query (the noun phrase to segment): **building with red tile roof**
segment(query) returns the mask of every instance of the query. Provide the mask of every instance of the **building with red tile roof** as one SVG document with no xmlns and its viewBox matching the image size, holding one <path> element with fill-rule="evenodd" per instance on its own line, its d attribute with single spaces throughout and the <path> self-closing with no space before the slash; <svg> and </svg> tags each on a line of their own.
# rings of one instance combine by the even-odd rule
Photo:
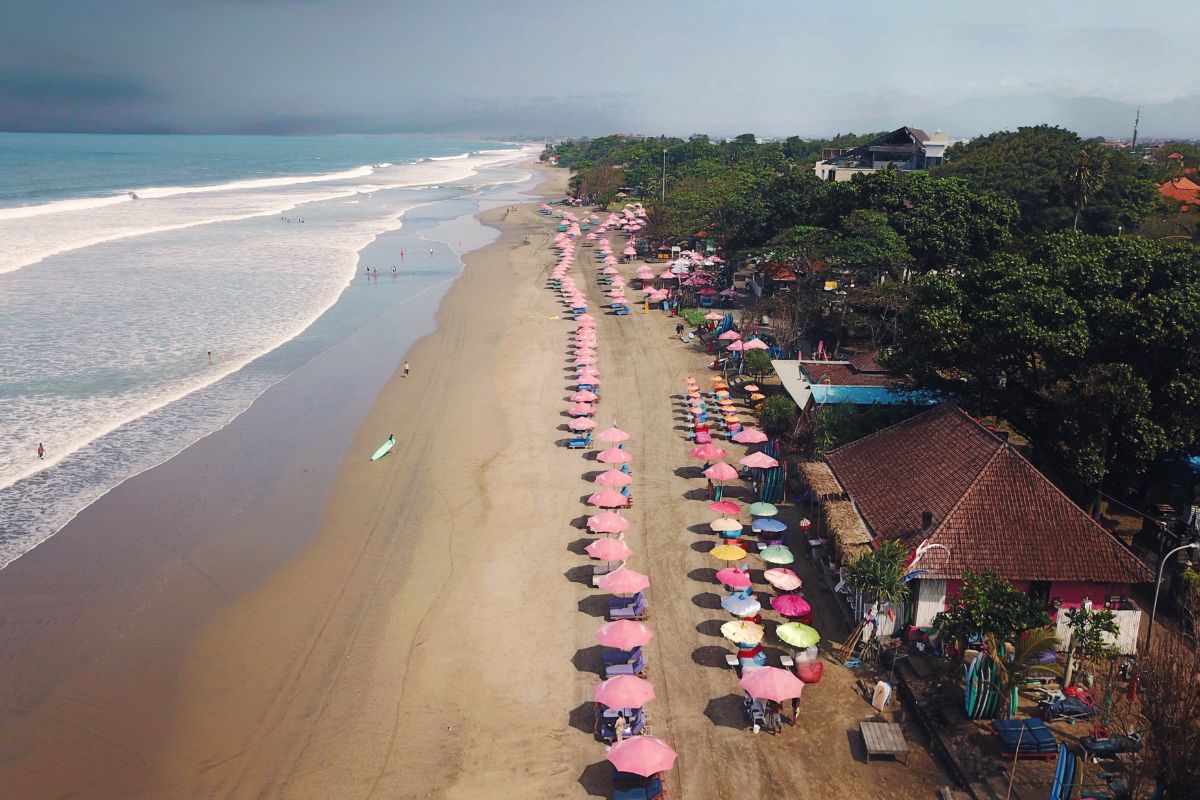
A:
<svg viewBox="0 0 1200 800">
<path fill-rule="evenodd" d="M 1121 622 L 1124 636 L 1135 636 L 1140 617 L 1128 597 L 1130 585 L 1154 580 L 1149 568 L 1072 501 L 1010 445 L 949 402 L 827 453 L 825 460 L 861 516 L 874 541 L 899 540 L 913 551 L 920 544 L 931 545 L 915 566 L 921 573 L 913 622 L 917 627 L 927 627 L 966 572 L 990 571 L 1060 607 L 1078 606 L 1087 598 L 1097 607 L 1109 602 L 1129 618 Z"/>
<path fill-rule="evenodd" d="M 1200 186 L 1186 177 L 1179 177 L 1159 185 L 1159 191 L 1166 198 L 1188 206 L 1200 205 Z"/>
</svg>

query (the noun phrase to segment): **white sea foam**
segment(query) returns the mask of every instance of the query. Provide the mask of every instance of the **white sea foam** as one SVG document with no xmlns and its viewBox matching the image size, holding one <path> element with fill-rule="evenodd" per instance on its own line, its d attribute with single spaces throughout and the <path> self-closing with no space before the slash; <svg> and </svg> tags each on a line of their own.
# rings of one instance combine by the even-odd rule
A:
<svg viewBox="0 0 1200 800">
<path fill-rule="evenodd" d="M 382 232 L 398 227 L 406 206 L 394 190 L 464 179 L 482 168 L 526 157 L 522 152 L 508 151 L 478 160 L 402 165 L 322 182 L 273 186 L 256 185 L 210 192 L 184 192 L 115 207 L 79 208 L 15 225 L 0 221 L 0 242 L 12 235 L 21 256 L 6 262 L 8 275 L 0 276 L 0 406 L 5 437 L 0 438 L 0 489 L 61 461 L 117 428 L 211 385 L 302 332 L 337 300 L 354 275 L 359 250 Z M 38 238 L 48 260 L 29 268 Z M 48 444 L 45 462 L 30 458 L 40 440 Z M 306 221 L 286 223 L 277 216 L 292 209 Z M 149 209 L 141 219 L 126 213 L 133 208 Z M 210 366 L 202 354 L 211 349 L 217 361 Z"/>
<path fill-rule="evenodd" d="M 511 150 L 472 160 L 415 163 L 396 166 L 367 166 L 319 176 L 299 176 L 241 181 L 202 187 L 153 187 L 136 190 L 139 199 L 133 202 L 128 195 L 115 198 L 66 200 L 40 206 L 0 209 L 0 273 L 12 272 L 54 256 L 108 242 L 210 224 L 286 213 L 302 204 L 343 196 L 345 192 L 368 192 L 389 187 L 408 187 L 450 182 L 466 178 L 480 168 L 513 159 L 516 152 Z"/>
</svg>

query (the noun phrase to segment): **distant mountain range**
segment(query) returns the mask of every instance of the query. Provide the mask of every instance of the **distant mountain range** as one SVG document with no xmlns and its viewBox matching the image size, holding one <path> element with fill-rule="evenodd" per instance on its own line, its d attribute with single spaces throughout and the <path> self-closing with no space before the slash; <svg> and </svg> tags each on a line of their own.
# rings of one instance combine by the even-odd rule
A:
<svg viewBox="0 0 1200 800">
<path fill-rule="evenodd" d="M 814 135 L 828 135 L 835 132 L 889 130 L 908 124 L 928 131 L 943 130 L 955 137 L 966 137 L 1031 125 L 1044 124 L 1057 125 L 1074 131 L 1085 137 L 1101 136 L 1128 139 L 1132 134 L 1137 105 L 1096 97 L 1006 96 L 1002 97 L 968 99 L 943 107 L 913 114 L 911 119 L 875 117 L 824 121 L 814 125 Z M 1139 138 L 1167 138 L 1200 139 L 1200 96 L 1192 96 L 1166 103 L 1142 103 Z"/>
</svg>

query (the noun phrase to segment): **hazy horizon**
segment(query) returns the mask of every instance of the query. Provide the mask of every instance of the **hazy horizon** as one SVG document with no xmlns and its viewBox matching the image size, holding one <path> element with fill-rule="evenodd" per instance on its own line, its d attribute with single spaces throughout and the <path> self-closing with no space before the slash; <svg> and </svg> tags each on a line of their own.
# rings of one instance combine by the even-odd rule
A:
<svg viewBox="0 0 1200 800">
<path fill-rule="evenodd" d="M 838 132 L 889 129 L 905 124 L 967 136 L 1040 122 L 1065 126 L 1085 135 L 1130 136 L 1137 106 L 1142 106 L 1141 136 L 1200 138 L 1200 61 L 1193 32 L 1200 26 L 1200 4 L 1172 0 L 1137 18 L 1116 2 L 1012 3 L 1001 8 L 953 7 L 928 16 L 895 13 L 895 6 L 868 0 L 849 15 L 790 0 L 762 0 L 736 9 L 707 0 L 588 10 L 462 0 L 437 3 L 373 0 L 116 0 L 102 5 L 47 0 L 12 5 L 0 38 L 0 131 L 315 134 L 342 133 L 443 133 L 517 137 L 643 133 L 821 137 Z"/>
</svg>

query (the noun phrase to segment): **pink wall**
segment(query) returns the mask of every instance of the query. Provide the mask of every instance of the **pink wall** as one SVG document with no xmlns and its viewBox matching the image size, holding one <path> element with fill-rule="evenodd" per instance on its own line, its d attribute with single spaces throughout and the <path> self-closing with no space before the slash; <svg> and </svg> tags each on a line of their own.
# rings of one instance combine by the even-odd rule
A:
<svg viewBox="0 0 1200 800">
<path fill-rule="evenodd" d="M 1052 602 L 1056 597 L 1062 600 L 1062 608 L 1079 608 L 1084 597 L 1089 597 L 1092 601 L 1094 608 L 1102 608 L 1109 595 L 1130 596 L 1130 587 L 1126 584 L 1111 584 L 1072 582 L 1051 583 L 1049 596 Z M 962 580 L 947 580 L 947 596 L 956 595 L 962 586 Z M 1014 587 L 1023 591 L 1028 591 L 1030 581 L 1011 581 Z"/>
</svg>

